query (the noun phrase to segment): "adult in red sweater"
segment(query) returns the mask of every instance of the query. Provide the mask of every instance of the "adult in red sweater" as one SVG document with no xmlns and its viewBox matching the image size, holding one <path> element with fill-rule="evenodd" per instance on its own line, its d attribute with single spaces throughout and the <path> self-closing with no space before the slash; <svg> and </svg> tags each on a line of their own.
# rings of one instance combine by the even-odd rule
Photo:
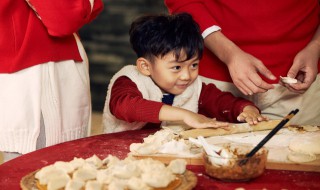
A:
<svg viewBox="0 0 320 190">
<path fill-rule="evenodd" d="M 86 136 L 90 125 L 91 106 L 87 56 L 76 33 L 83 25 L 88 23 L 102 11 L 103 5 L 101 0 L 75 0 L 71 1 L 57 0 L 0 0 L 0 7 L 0 116 L 0 151 L 4 152 L 5 161 L 21 154 L 27 153 L 43 147 L 48 146 Z"/>
<path fill-rule="evenodd" d="M 123 68 L 111 79 L 108 90 L 104 111 L 103 119 L 105 131 L 107 133 L 139 129 L 151 123 L 155 123 L 159 126 L 161 121 L 169 122 L 176 121 L 182 122 L 194 128 L 217 127 L 226 127 L 227 123 L 220 121 L 239 122 L 246 122 L 253 124 L 266 119 L 260 115 L 259 111 L 251 102 L 241 98 L 236 98 L 230 93 L 221 91 L 213 84 L 207 85 L 201 82 L 201 78 L 198 77 L 199 61 L 202 55 L 203 47 L 203 41 L 198 26 L 189 14 L 178 14 L 170 16 L 166 15 L 158 16 L 145 16 L 138 19 L 132 23 L 130 31 L 130 41 L 137 56 L 136 66 L 130 65 Z"/>
<path fill-rule="evenodd" d="M 320 107 L 313 102 L 320 98 L 319 60 L 320 54 L 319 4 L 318 0 L 301 1 L 297 0 L 253 0 L 249 1 L 219 0 L 186 0 L 182 1 L 170 0 L 165 0 L 166 5 L 171 13 L 185 12 L 190 13 L 200 26 L 205 43 L 204 57 L 201 61 L 200 74 L 208 78 L 207 82 L 215 83 L 220 89 L 230 91 L 236 95 L 240 95 L 255 102 L 262 112 L 272 118 L 281 118 L 294 108 L 300 108 L 301 113 L 294 117 L 291 123 L 320 125 Z M 299 81 L 295 84 L 278 84 L 280 76 L 288 76 Z"/>
</svg>

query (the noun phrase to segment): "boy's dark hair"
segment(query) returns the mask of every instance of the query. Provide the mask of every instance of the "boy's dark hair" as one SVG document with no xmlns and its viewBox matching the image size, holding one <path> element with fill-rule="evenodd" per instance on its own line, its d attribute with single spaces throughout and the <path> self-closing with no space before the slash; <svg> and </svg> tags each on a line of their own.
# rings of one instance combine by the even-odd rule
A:
<svg viewBox="0 0 320 190">
<path fill-rule="evenodd" d="M 192 16 L 187 13 L 181 13 L 173 15 L 149 15 L 140 17 L 133 22 L 129 31 L 130 37 L 130 42 L 133 49 L 136 53 L 138 57 L 143 57 L 153 62 L 153 57 L 161 57 L 165 56 L 169 52 L 173 51 L 174 54 L 177 61 L 185 61 L 190 59 L 196 56 L 201 60 L 203 49 L 203 41 L 198 24 L 192 19 Z M 180 54 L 183 49 L 187 56 L 185 60 L 180 60 Z"/>
</svg>

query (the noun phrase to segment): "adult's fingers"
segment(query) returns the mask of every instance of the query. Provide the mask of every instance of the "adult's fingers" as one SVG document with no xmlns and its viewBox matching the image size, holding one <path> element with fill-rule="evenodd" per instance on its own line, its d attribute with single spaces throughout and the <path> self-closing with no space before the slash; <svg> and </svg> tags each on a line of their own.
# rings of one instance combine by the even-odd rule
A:
<svg viewBox="0 0 320 190">
<path fill-rule="evenodd" d="M 262 62 L 258 62 L 257 64 L 256 62 L 256 67 L 258 72 L 270 80 L 275 80 L 276 78 L 268 68 L 267 70 L 267 68 Z"/>
<path fill-rule="evenodd" d="M 245 95 L 251 95 L 254 93 L 243 83 L 238 83 L 236 84 L 235 84 L 238 89 Z"/>
<path fill-rule="evenodd" d="M 305 92 L 309 87 L 302 83 L 298 83 L 296 84 L 286 84 L 284 85 L 288 90 L 292 92 L 301 94 Z"/>
<path fill-rule="evenodd" d="M 246 95 L 251 95 L 257 93 L 262 93 L 274 88 L 274 86 L 273 85 L 266 82 L 256 73 L 254 73 L 245 80 L 242 81 L 238 81 L 237 85 L 236 83 L 235 85 Z"/>
<path fill-rule="evenodd" d="M 255 73 L 250 76 L 249 77 L 253 84 L 260 89 L 262 89 L 266 91 L 274 88 L 274 86 L 273 85 L 268 83 L 261 78 L 257 73 Z"/>
<path fill-rule="evenodd" d="M 292 84 L 285 84 L 285 88 L 286 87 L 291 91 L 297 93 L 303 93 L 311 86 L 315 79 L 311 76 L 312 77 L 306 76 L 307 77 L 300 75 L 299 74 L 296 78 L 298 79 L 298 83 Z"/>
</svg>

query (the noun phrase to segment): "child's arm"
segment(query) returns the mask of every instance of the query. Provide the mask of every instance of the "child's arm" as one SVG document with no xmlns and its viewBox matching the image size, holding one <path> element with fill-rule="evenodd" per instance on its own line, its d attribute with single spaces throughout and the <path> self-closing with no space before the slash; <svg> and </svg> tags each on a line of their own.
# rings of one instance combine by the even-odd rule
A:
<svg viewBox="0 0 320 190">
<path fill-rule="evenodd" d="M 255 107 L 250 105 L 246 106 L 245 106 L 242 113 L 237 117 L 237 120 L 242 122 L 246 122 L 252 125 L 253 124 L 257 124 L 258 122 L 268 120 L 268 118 L 261 115 L 259 110 Z"/>
<path fill-rule="evenodd" d="M 158 123 L 162 123 L 159 120 L 159 112 L 163 104 L 160 102 L 150 101 L 143 98 L 142 93 L 138 89 L 135 83 L 128 78 L 123 76 L 116 80 L 111 90 L 111 95 L 109 104 L 104 106 L 109 106 L 110 112 L 117 118 L 129 122 L 133 122 L 137 121 L 139 122 Z"/>
<path fill-rule="evenodd" d="M 164 121 L 182 121 L 189 126 L 195 128 L 212 128 L 227 127 L 229 123 L 216 121 L 216 119 L 212 119 L 200 114 L 195 113 L 185 109 L 180 108 L 167 105 L 163 105 L 160 110 L 159 115 L 159 120 Z"/>
<path fill-rule="evenodd" d="M 242 122 L 247 122 L 250 124 L 255 124 L 261 120 L 266 120 L 259 113 L 259 111 L 252 102 L 242 98 L 233 96 L 230 92 L 223 92 L 217 88 L 214 84 L 203 84 L 201 93 L 200 98 L 199 109 L 199 113 L 207 116 L 208 117 L 215 118 L 220 121 L 237 122 L 241 121 Z M 261 117 L 264 119 L 257 119 Z"/>
</svg>

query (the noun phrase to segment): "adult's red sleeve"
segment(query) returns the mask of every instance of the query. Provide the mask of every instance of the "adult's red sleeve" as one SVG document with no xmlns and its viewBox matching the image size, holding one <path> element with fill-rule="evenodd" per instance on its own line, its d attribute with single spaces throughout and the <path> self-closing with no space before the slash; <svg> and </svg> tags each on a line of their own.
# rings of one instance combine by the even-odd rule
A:
<svg viewBox="0 0 320 190">
<path fill-rule="evenodd" d="M 112 88 L 109 107 L 111 112 L 116 118 L 129 122 L 140 121 L 138 122 L 160 123 L 159 117 L 159 113 L 161 108 L 163 104 L 162 102 L 157 102 L 144 99 L 141 93 L 138 89 L 135 83 L 128 78 L 123 76 L 116 80 Z"/>
<path fill-rule="evenodd" d="M 76 32 L 84 25 L 88 23 L 94 19 L 103 9 L 103 4 L 102 0 L 94 0 L 93 8 L 91 8 L 90 0 L 70 0 L 72 1 L 64 0 L 28 0 L 30 6 L 34 9 L 36 13 L 41 19 L 41 20 L 47 29 L 49 34 L 53 36 L 64 36 L 69 35 Z"/>
<path fill-rule="evenodd" d="M 202 32 L 206 29 L 214 25 L 219 25 L 215 19 L 214 19 L 210 13 L 210 12 L 204 4 L 202 0 L 165 0 L 165 4 L 167 7 L 170 13 L 174 13 L 185 12 L 191 14 L 194 20 L 199 24 L 201 32 Z"/>
<path fill-rule="evenodd" d="M 233 123 L 238 122 L 237 120 L 237 116 L 242 112 L 244 107 L 250 105 L 255 106 L 253 103 L 245 99 L 233 96 L 230 92 L 223 92 L 217 88 L 214 84 L 205 84 L 203 83 L 199 101 L 199 113 L 211 118 L 215 118 L 220 121 L 235 122 Z"/>
</svg>

